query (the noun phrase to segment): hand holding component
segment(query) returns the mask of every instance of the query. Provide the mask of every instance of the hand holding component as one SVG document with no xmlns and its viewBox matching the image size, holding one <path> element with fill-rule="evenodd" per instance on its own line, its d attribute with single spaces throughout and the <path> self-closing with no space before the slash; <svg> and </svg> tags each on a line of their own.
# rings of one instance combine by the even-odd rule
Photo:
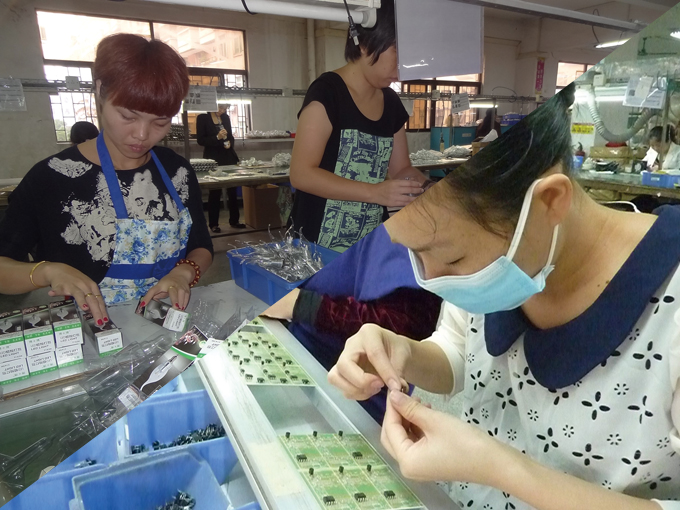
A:
<svg viewBox="0 0 680 510">
<path fill-rule="evenodd" d="M 407 362 L 411 356 L 411 347 L 408 339 L 393 333 L 374 324 L 364 324 L 357 334 L 348 339 L 336 365 L 331 369 L 328 375 L 329 382 L 340 389 L 347 398 L 358 400 L 365 400 L 378 393 L 383 386 L 387 385 L 389 389 L 399 392 L 403 389 L 403 376 Z"/>
<path fill-rule="evenodd" d="M 403 180 L 389 179 L 375 185 L 375 197 L 373 202 L 388 207 L 403 207 L 411 203 L 418 196 L 422 194 L 423 190 L 420 183 L 410 180 Z"/>
</svg>

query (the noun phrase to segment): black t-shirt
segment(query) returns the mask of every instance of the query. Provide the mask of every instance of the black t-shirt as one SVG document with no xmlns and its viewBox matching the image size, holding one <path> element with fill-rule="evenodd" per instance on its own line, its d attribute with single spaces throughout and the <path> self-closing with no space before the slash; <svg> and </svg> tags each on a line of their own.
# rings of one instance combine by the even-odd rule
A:
<svg viewBox="0 0 680 510">
<path fill-rule="evenodd" d="M 384 109 L 382 117 L 375 122 L 364 116 L 355 104 L 343 79 L 336 72 L 326 72 L 314 81 L 308 89 L 301 111 L 314 100 L 323 105 L 333 128 L 319 166 L 323 169 L 348 179 L 375 184 L 385 181 L 393 147 L 394 135 L 403 128 L 408 119 L 408 115 L 397 94 L 390 88 L 383 89 Z M 384 220 L 384 208 L 378 204 L 349 201 L 328 200 L 297 189 L 291 219 L 296 231 L 302 230 L 303 235 L 311 241 L 338 251 L 345 251 L 378 226 Z"/>
<path fill-rule="evenodd" d="M 0 224 L 0 255 L 24 262 L 28 253 L 35 251 L 36 259 L 64 263 L 76 268 L 98 283 L 105 277 L 113 257 L 115 246 L 116 215 L 102 169 L 85 158 L 77 147 L 73 146 L 36 164 L 25 176 L 10 197 L 10 203 Z M 178 220 L 179 214 L 175 203 L 170 196 L 154 161 L 150 159 L 148 163 L 137 169 L 116 171 L 128 214 L 131 219 L 166 221 Z M 171 179 L 184 205 L 188 208 L 193 221 L 188 242 L 187 253 L 197 248 L 205 248 L 213 252 L 212 243 L 203 211 L 201 191 L 193 169 L 187 161 L 169 148 L 155 147 L 154 151 Z"/>
</svg>

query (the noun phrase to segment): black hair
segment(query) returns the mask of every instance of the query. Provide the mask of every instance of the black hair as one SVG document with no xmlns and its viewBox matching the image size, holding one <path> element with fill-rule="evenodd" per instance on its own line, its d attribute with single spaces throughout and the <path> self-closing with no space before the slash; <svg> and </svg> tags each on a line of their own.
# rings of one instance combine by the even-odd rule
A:
<svg viewBox="0 0 680 510">
<path fill-rule="evenodd" d="M 562 172 L 569 175 L 573 167 L 573 152 L 569 109 L 574 101 L 575 87 L 573 83 L 567 87 L 482 150 L 463 165 L 443 179 L 436 193 L 443 193 L 447 200 L 453 197 L 470 217 L 490 232 L 503 234 L 499 227 L 515 226 L 519 216 L 526 192 L 534 181 L 551 168 L 560 165 Z"/>
<path fill-rule="evenodd" d="M 70 142 L 73 144 L 79 144 L 91 139 L 95 138 L 99 135 L 99 131 L 97 127 L 92 123 L 87 121 L 77 121 L 72 127 L 70 133 Z"/>
<path fill-rule="evenodd" d="M 381 0 L 381 6 L 377 11 L 377 20 L 375 26 L 369 29 L 363 27 L 359 24 L 355 25 L 358 33 L 359 46 L 356 46 L 352 38 L 349 37 L 349 28 L 345 49 L 345 60 L 348 62 L 355 62 L 361 58 L 361 48 L 366 50 L 367 56 L 372 57 L 370 63 L 372 66 L 379 59 L 380 55 L 392 46 L 396 45 L 395 19 L 394 10 L 394 0 Z"/>
<path fill-rule="evenodd" d="M 488 134 L 494 127 L 492 123 L 494 119 L 494 108 L 490 108 L 486 110 L 486 114 L 481 124 L 478 132 L 478 136 L 484 136 Z"/>
<path fill-rule="evenodd" d="M 675 126 L 669 123 L 667 126 L 665 141 L 666 143 L 670 142 L 677 143 L 677 134 Z M 663 135 L 663 126 L 656 126 L 650 130 L 649 135 L 649 139 L 661 142 Z"/>
</svg>

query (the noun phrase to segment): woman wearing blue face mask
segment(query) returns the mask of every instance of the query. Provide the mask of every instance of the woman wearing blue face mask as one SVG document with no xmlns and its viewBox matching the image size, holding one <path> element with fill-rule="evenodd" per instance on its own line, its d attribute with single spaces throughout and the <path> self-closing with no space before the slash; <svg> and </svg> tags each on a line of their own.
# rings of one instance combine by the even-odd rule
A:
<svg viewBox="0 0 680 510">
<path fill-rule="evenodd" d="M 619 212 L 594 203 L 570 177 L 572 155 L 568 108 L 573 102 L 573 85 L 557 96 L 385 224 L 392 240 L 408 247 L 418 284 L 446 300 L 442 323 L 432 338 L 419 343 L 369 324 L 350 340 L 328 378 L 350 398 L 365 400 L 387 384 L 391 391 L 381 437 L 384 446 L 398 461 L 404 475 L 418 480 L 456 480 L 455 498 L 462 507 L 503 509 L 678 510 L 680 490 L 680 241 L 680 209 L 668 207 L 653 215 Z M 430 409 L 400 392 L 400 377 L 430 392 L 445 394 L 463 392 L 465 415 L 462 420 Z"/>
</svg>

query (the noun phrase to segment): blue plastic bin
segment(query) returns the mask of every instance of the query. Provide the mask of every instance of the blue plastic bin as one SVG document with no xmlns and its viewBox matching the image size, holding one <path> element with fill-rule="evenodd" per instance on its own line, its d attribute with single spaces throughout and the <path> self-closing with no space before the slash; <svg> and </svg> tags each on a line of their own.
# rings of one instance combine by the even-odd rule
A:
<svg viewBox="0 0 680 510">
<path fill-rule="evenodd" d="M 185 451 L 151 456 L 120 463 L 102 471 L 78 476 L 73 479 L 74 494 L 80 510 L 149 510 L 165 504 L 173 499 L 179 489 L 188 493 L 196 500 L 195 510 L 227 509 L 230 501 L 222 491 L 208 463 Z"/>
<path fill-rule="evenodd" d="M 677 185 L 680 185 L 680 176 L 676 175 L 672 175 L 660 173 L 656 173 L 645 171 L 641 172 L 642 178 L 642 185 L 664 188 L 673 188 Z"/>
<path fill-rule="evenodd" d="M 123 433 L 122 428 L 122 422 L 118 422 L 108 428 L 54 468 L 50 473 L 58 473 L 73 470 L 76 464 L 87 459 L 94 460 L 100 465 L 105 466 L 119 460 L 118 445 L 119 440 L 122 442 Z"/>
<path fill-rule="evenodd" d="M 148 400 L 128 413 L 126 417 L 128 426 L 129 440 L 126 450 L 129 454 L 131 446 L 144 444 L 150 450 L 153 442 L 169 443 L 178 437 L 195 429 L 204 428 L 212 423 L 216 424 L 220 423 L 217 413 L 211 402 L 208 393 L 204 390 L 187 393 L 173 393 L 156 397 Z"/>
<path fill-rule="evenodd" d="M 242 259 L 237 255 L 242 255 L 252 252 L 250 247 L 227 251 L 227 255 L 229 259 L 232 278 L 237 285 L 270 305 L 274 304 L 306 280 L 301 280 L 297 282 L 291 283 L 259 266 L 248 263 L 241 264 Z M 310 243 L 312 247 L 310 251 L 319 253 L 325 266 L 337 258 L 341 253 Z M 299 239 L 295 239 L 294 243 L 299 244 Z"/>
<path fill-rule="evenodd" d="M 52 470 L 3 506 L 2 510 L 33 510 L 52 509 L 67 510 L 69 507 L 69 501 L 74 498 L 72 480 L 74 476 L 101 470 L 106 466 L 100 465 L 94 465 L 75 470 L 56 472 L 56 468 Z"/>
</svg>

